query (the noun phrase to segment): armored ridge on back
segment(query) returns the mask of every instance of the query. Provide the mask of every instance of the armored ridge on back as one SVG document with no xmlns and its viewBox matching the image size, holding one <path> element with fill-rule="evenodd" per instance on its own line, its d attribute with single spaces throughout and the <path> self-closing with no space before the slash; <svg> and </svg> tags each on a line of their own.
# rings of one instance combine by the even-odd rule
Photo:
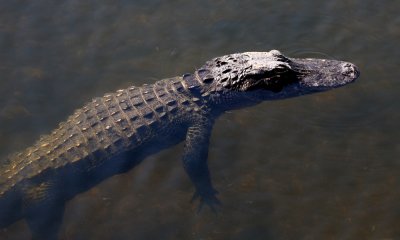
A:
<svg viewBox="0 0 400 240">
<path fill-rule="evenodd" d="M 25 217 L 31 230 L 33 239 L 56 239 L 62 220 L 65 203 L 76 195 L 89 189 L 105 179 L 116 174 L 128 171 L 149 155 L 185 140 L 183 156 L 183 166 L 195 187 L 195 198 L 200 198 L 200 207 L 205 203 L 213 209 L 219 202 L 211 182 L 207 164 L 208 145 L 214 120 L 225 111 L 251 106 L 266 100 L 282 99 L 327 90 L 345 85 L 354 81 L 360 75 L 356 66 L 347 62 L 319 59 L 298 59 L 286 57 L 276 50 L 268 52 L 250 52 L 227 55 L 213 59 L 192 74 L 161 80 L 153 84 L 121 90 L 95 99 L 78 110 L 50 134 L 42 137 L 32 146 L 10 157 L 0 168 L 0 229 L 5 227 Z"/>
</svg>

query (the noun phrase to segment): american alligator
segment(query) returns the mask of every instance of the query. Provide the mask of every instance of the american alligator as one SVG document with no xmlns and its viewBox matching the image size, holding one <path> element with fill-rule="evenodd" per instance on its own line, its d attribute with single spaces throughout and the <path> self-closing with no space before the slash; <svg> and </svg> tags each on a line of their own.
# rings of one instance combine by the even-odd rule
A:
<svg viewBox="0 0 400 240">
<path fill-rule="evenodd" d="M 56 129 L 48 135 L 43 136 L 32 146 L 9 157 L 0 167 L 0 229 L 16 221 L 25 218 L 31 230 L 33 239 L 56 239 L 62 220 L 65 203 L 76 195 L 89 189 L 110 176 L 130 170 L 147 156 L 185 140 L 183 156 L 183 165 L 195 188 L 194 199 L 200 199 L 200 208 L 204 203 L 213 209 L 220 204 L 216 196 L 216 191 L 212 185 L 207 164 L 208 146 L 213 124 L 217 117 L 226 111 L 254 105 L 266 100 L 274 100 L 298 96 L 327 90 L 345 85 L 354 81 L 360 75 L 357 67 L 351 63 L 333 60 L 288 58 L 275 49 L 268 52 L 249 52 L 227 55 L 213 59 L 192 74 L 161 80 L 152 84 L 120 90 L 94 99 L 76 111 Z"/>
</svg>

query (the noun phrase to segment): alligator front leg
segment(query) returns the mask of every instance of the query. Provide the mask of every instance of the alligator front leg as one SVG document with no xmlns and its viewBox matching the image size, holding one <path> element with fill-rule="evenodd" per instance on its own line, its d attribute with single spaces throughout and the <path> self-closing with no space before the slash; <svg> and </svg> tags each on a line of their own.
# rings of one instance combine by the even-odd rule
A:
<svg viewBox="0 0 400 240">
<path fill-rule="evenodd" d="M 221 204 L 219 200 L 216 197 L 217 191 L 213 188 L 208 168 L 207 162 L 209 142 L 213 123 L 205 117 L 201 117 L 201 120 L 188 128 L 184 149 L 183 162 L 184 167 L 195 187 L 195 193 L 192 199 L 192 201 L 200 197 L 200 204 L 198 210 L 199 212 L 205 203 L 215 212 L 217 206 Z"/>
</svg>

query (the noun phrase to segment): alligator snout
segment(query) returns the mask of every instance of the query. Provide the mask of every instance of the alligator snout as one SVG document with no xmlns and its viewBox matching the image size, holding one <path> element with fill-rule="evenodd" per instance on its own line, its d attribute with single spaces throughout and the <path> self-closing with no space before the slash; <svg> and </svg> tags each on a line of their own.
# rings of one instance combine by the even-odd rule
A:
<svg viewBox="0 0 400 240">
<path fill-rule="evenodd" d="M 342 67 L 342 73 L 343 75 L 352 79 L 355 79 L 359 77 L 360 73 L 357 66 L 351 63 L 346 63 L 348 62 L 344 63 L 343 63 L 341 67 Z"/>
</svg>

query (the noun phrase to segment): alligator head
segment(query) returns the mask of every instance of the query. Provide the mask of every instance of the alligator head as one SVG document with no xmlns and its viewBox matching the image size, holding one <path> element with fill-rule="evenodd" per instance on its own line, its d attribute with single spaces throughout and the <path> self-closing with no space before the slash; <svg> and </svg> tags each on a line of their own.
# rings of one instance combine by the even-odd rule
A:
<svg viewBox="0 0 400 240">
<path fill-rule="evenodd" d="M 222 96 L 226 99 L 226 95 L 236 95 L 231 97 L 237 100 L 235 105 L 240 104 L 248 105 L 252 102 L 256 102 L 286 98 L 324 91 L 343 86 L 354 81 L 359 76 L 359 72 L 356 66 L 352 63 L 334 60 L 318 59 L 305 58 L 307 59 L 291 58 L 285 56 L 277 50 L 272 50 L 268 52 L 247 52 L 228 55 L 216 58 L 208 62 L 200 69 L 196 71 L 199 79 L 205 83 L 201 91 L 208 92 L 216 99 L 215 95 Z"/>
</svg>

